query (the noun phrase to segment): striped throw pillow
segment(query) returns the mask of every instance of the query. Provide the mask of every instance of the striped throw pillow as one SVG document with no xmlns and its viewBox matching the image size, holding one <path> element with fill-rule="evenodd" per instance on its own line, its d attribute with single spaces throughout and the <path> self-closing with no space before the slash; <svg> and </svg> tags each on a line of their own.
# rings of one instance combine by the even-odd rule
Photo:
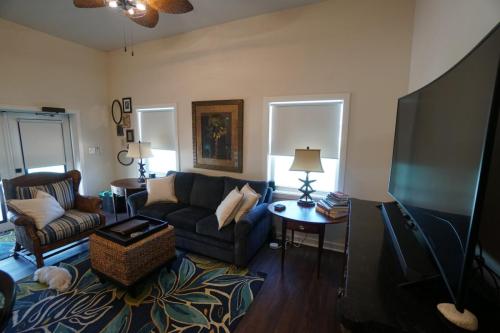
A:
<svg viewBox="0 0 500 333">
<path fill-rule="evenodd" d="M 35 198 L 36 194 L 38 190 L 44 191 L 54 197 L 59 203 L 64 210 L 73 209 L 75 204 L 75 193 L 72 179 L 66 179 L 59 182 L 44 185 L 25 187 L 17 187 L 16 190 L 18 199 L 30 199 Z"/>
</svg>

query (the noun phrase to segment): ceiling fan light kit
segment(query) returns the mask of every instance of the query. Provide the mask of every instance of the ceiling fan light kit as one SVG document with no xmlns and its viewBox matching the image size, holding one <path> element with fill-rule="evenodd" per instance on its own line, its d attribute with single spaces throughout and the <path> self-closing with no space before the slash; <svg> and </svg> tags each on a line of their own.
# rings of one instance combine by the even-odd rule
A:
<svg viewBox="0 0 500 333">
<path fill-rule="evenodd" d="M 153 28 L 157 25 L 159 18 L 158 11 L 173 14 L 180 14 L 189 12 L 193 10 L 192 4 L 187 0 L 73 0 L 74 5 L 78 8 L 94 8 L 107 7 L 117 9 L 121 9 L 124 14 L 136 23 L 145 27 Z"/>
</svg>

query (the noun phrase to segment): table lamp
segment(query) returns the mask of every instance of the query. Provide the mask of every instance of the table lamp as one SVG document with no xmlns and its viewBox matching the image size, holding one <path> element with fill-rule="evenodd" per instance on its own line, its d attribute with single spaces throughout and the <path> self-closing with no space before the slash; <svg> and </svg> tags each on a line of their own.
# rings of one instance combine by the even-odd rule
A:
<svg viewBox="0 0 500 333">
<path fill-rule="evenodd" d="M 151 147 L 151 143 L 147 142 L 143 142 L 139 141 L 138 143 L 130 143 L 128 150 L 127 157 L 137 159 L 139 159 L 139 173 L 140 175 L 138 179 L 138 183 L 145 183 L 145 173 L 144 164 L 142 160 L 146 158 L 154 157 Z"/>
<path fill-rule="evenodd" d="M 321 162 L 320 153 L 320 149 L 311 149 L 310 150 L 308 146 L 307 149 L 296 149 L 294 159 L 289 171 L 302 171 L 306 172 L 306 176 L 305 180 L 298 178 L 303 184 L 299 191 L 303 194 L 297 202 L 298 205 L 305 207 L 314 207 L 315 204 L 311 197 L 311 193 L 315 192 L 310 184 L 316 181 L 314 180 L 309 180 L 309 172 L 324 172 Z"/>
</svg>

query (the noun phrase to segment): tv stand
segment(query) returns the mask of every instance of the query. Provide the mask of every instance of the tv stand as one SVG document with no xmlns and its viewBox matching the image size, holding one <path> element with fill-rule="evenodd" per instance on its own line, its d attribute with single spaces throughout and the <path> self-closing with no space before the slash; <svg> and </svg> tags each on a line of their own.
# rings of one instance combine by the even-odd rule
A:
<svg viewBox="0 0 500 333">
<path fill-rule="evenodd" d="M 381 208 L 384 222 L 396 252 L 400 264 L 407 282 L 401 284 L 406 286 L 413 283 L 417 283 L 440 276 L 433 262 L 429 252 L 425 247 L 424 241 L 419 229 L 409 217 L 403 213 L 396 202 L 391 202 L 387 203 L 383 203 Z"/>
<path fill-rule="evenodd" d="M 409 280 L 402 271 L 398 256 L 394 248 L 389 230 L 385 226 L 381 212 L 377 207 L 377 202 L 352 199 L 350 215 L 347 226 L 346 245 L 346 262 L 343 282 L 340 286 L 337 308 L 344 332 L 385 332 L 430 333 L 465 332 L 446 320 L 436 307 L 437 304 L 450 301 L 450 296 L 442 279 L 432 278 L 432 275 L 422 274 L 426 279 Z M 478 317 L 480 333 L 497 333 L 500 326 L 500 303 L 496 297 L 496 291 L 480 280 L 480 274 L 476 274 L 469 285 L 466 307 Z"/>
</svg>

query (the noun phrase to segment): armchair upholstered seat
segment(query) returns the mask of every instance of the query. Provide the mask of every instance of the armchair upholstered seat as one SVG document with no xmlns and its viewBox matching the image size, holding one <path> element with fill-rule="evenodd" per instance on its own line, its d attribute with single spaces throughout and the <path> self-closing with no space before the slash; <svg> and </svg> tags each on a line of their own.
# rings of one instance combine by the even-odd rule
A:
<svg viewBox="0 0 500 333">
<path fill-rule="evenodd" d="M 63 174 L 57 173 L 36 173 L 18 177 L 10 180 L 3 180 L 5 195 L 7 200 L 8 214 L 9 220 L 15 225 L 16 243 L 14 257 L 18 255 L 23 248 L 35 255 L 37 267 L 41 267 L 45 264 L 43 254 L 54 249 L 64 246 L 87 237 L 96 229 L 105 224 L 105 217 L 101 213 L 101 199 L 94 197 L 85 197 L 77 194 L 81 179 L 80 171 L 74 170 Z M 8 205 L 8 201 L 12 199 L 30 199 L 35 196 L 38 189 L 50 194 L 58 201 L 65 211 L 63 216 L 49 223 L 41 229 L 37 229 L 32 218 L 17 211 Z"/>
</svg>

